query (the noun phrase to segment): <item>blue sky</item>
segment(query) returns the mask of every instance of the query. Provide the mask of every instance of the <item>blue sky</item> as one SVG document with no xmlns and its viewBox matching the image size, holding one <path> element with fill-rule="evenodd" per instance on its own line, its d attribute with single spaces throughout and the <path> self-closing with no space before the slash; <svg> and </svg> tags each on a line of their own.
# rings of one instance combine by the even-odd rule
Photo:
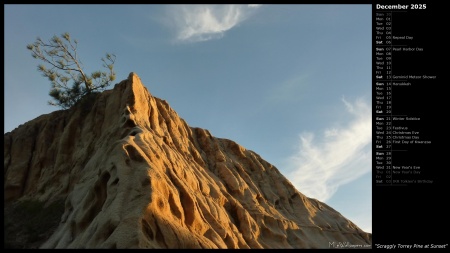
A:
<svg viewBox="0 0 450 253">
<path fill-rule="evenodd" d="M 261 155 L 264 159 L 276 166 L 302 193 L 325 202 L 369 233 L 372 229 L 371 140 L 371 5 L 300 5 L 132 5 L 4 5 L 5 79 L 5 133 L 30 120 L 59 108 L 47 105 L 50 82 L 37 71 L 38 62 L 25 47 L 39 36 L 45 40 L 68 31 L 78 42 L 78 53 L 88 73 L 101 69 L 101 58 L 108 52 L 117 55 L 115 66 L 118 82 L 127 78 L 130 72 L 136 72 L 153 96 L 166 100 L 190 126 L 208 129 L 216 137 L 231 139 Z"/>
</svg>

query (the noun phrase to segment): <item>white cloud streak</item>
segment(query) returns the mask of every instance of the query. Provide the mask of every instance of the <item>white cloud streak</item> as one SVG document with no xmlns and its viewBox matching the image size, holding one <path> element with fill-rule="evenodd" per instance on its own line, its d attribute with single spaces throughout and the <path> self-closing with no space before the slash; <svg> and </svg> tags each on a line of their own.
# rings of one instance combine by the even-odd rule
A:
<svg viewBox="0 0 450 253">
<path fill-rule="evenodd" d="M 226 32 L 245 20 L 252 15 L 253 12 L 261 6 L 253 3 L 248 5 L 175 5 L 170 7 L 170 15 L 173 19 L 173 20 L 177 34 L 177 41 L 184 42 L 198 42 L 222 38 Z"/>
<path fill-rule="evenodd" d="M 288 177 L 298 190 L 307 196 L 323 201 L 330 199 L 340 186 L 350 182 L 370 171 L 372 165 L 371 160 L 372 124 L 371 107 L 361 99 L 354 102 L 353 104 L 348 102 L 343 98 L 342 100 L 347 110 L 353 118 L 346 125 L 338 128 L 330 128 L 325 130 L 319 138 L 315 138 L 314 133 L 305 132 L 300 135 L 300 143 L 299 152 L 289 159 L 290 163 L 295 169 L 288 174 Z"/>
</svg>

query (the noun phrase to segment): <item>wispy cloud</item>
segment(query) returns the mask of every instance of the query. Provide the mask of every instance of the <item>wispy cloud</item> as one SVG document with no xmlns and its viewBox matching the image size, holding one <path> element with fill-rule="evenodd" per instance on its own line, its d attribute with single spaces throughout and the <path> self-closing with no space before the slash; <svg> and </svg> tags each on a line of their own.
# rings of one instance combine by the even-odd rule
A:
<svg viewBox="0 0 450 253">
<path fill-rule="evenodd" d="M 343 98 L 342 100 L 348 113 L 351 115 L 351 120 L 345 125 L 324 130 L 322 134 L 316 138 L 315 134 L 310 132 L 305 132 L 300 134 L 299 152 L 290 158 L 290 163 L 294 170 L 289 173 L 288 177 L 298 190 L 307 196 L 315 198 L 321 201 L 326 201 L 335 193 L 338 187 L 356 179 L 371 170 L 371 158 L 372 124 L 371 107 L 368 103 L 361 99 L 357 100 L 353 103 L 348 102 Z"/>
<path fill-rule="evenodd" d="M 294 101 L 298 101 L 305 95 L 301 90 L 308 86 L 308 80 L 310 75 L 306 73 L 302 73 L 291 77 L 273 87 L 268 93 L 268 100 L 271 104 L 274 103 L 284 103 Z"/>
<path fill-rule="evenodd" d="M 170 6 L 169 14 L 173 20 L 174 25 L 177 33 L 177 41 L 186 42 L 194 42 L 205 41 L 213 39 L 217 39 L 223 37 L 225 32 L 231 29 L 251 16 L 254 11 L 261 6 L 257 4 L 251 4 L 247 5 L 178 5 Z"/>
</svg>

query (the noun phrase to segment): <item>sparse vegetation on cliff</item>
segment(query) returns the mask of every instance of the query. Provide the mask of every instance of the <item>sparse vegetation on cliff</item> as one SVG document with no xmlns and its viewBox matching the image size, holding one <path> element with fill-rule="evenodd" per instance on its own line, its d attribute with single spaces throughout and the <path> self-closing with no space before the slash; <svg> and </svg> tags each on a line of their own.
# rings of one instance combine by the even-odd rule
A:
<svg viewBox="0 0 450 253">
<path fill-rule="evenodd" d="M 54 35 L 48 42 L 44 42 L 39 36 L 34 43 L 27 45 L 27 49 L 32 52 L 32 57 L 42 61 L 46 64 L 38 64 L 38 71 L 42 72 L 43 76 L 48 78 L 51 83 L 51 89 L 49 93 L 53 100 L 47 102 L 51 105 L 58 106 L 64 109 L 70 108 L 78 101 L 86 95 L 95 91 L 98 92 L 103 90 L 115 80 L 116 76 L 114 69 L 114 65 L 116 57 L 114 54 L 107 53 L 105 58 L 101 58 L 103 65 L 108 71 L 94 71 L 89 75 L 84 72 L 82 61 L 78 58 L 77 49 L 78 42 L 70 37 L 70 34 L 66 32 L 59 37 Z M 68 82 L 73 81 L 71 86 Z"/>
<path fill-rule="evenodd" d="M 4 248 L 19 249 L 36 248 L 46 240 L 54 231 L 59 223 L 64 210 L 64 200 L 60 199 L 49 204 L 50 205 L 44 205 L 47 203 L 36 200 L 21 200 L 4 208 Z"/>
</svg>

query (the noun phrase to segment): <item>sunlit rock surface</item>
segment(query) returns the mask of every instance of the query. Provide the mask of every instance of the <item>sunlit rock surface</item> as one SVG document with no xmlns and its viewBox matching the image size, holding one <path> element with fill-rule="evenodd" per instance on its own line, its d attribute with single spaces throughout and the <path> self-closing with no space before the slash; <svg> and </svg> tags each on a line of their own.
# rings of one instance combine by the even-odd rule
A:
<svg viewBox="0 0 450 253">
<path fill-rule="evenodd" d="M 39 117 L 24 124 L 4 135 L 4 191 L 5 205 L 9 206 L 23 199 L 32 199 L 47 203 L 60 199 L 64 200 L 63 215 L 53 218 L 59 220 L 55 230 L 40 244 L 39 248 L 330 248 L 332 243 L 359 245 L 371 245 L 372 235 L 363 231 L 328 205 L 302 194 L 272 165 L 253 152 L 228 139 L 215 138 L 208 130 L 190 127 L 165 101 L 152 96 L 135 73 L 130 73 L 128 79 L 116 84 L 114 89 L 98 94 L 68 110 L 57 111 Z"/>
</svg>

